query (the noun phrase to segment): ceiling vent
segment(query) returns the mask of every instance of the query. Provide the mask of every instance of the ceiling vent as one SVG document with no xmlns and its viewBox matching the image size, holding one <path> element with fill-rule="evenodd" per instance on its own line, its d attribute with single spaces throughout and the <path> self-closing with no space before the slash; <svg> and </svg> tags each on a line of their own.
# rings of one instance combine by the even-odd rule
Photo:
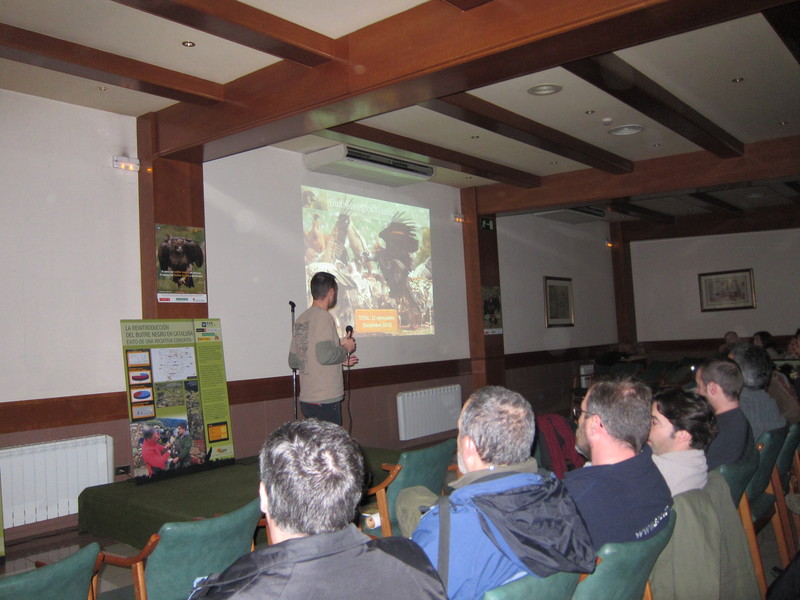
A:
<svg viewBox="0 0 800 600">
<path fill-rule="evenodd" d="M 433 166 L 408 161 L 345 145 L 340 144 L 303 155 L 306 168 L 312 171 L 336 175 L 389 186 L 397 187 L 428 180 L 433 176 L 434 170 Z"/>
</svg>

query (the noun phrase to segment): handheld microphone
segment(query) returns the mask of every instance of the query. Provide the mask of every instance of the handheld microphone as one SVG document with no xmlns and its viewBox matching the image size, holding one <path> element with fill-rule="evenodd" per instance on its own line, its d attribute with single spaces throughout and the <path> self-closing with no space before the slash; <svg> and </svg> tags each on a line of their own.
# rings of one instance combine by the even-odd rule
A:
<svg viewBox="0 0 800 600">
<path fill-rule="evenodd" d="M 290 299 L 289 304 L 292 309 L 295 309 L 296 305 L 293 301 L 292 302 Z"/>
<path fill-rule="evenodd" d="M 351 338 L 352 338 L 353 331 L 354 331 L 352 326 L 351 325 L 347 325 L 345 329 L 346 333 L 346 337 Z"/>
</svg>

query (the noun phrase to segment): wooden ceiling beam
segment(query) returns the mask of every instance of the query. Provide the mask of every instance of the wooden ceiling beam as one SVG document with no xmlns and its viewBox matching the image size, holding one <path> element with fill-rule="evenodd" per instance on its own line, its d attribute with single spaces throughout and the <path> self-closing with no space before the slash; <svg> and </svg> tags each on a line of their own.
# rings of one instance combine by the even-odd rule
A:
<svg viewBox="0 0 800 600">
<path fill-rule="evenodd" d="M 667 127 L 679 135 L 722 158 L 730 158 L 742 156 L 744 144 L 667 90 L 614 54 L 608 53 L 589 58 L 564 64 L 566 70 L 590 83 L 599 89 Z"/>
<path fill-rule="evenodd" d="M 796 61 L 800 62 L 800 2 L 794 2 L 762 11 L 764 16 L 782 40 L 786 46 L 793 55 Z"/>
<path fill-rule="evenodd" d="M 204 161 L 216 159 L 423 102 L 560 65 L 563 61 L 573 61 L 754 13 L 781 4 L 783 0 L 733 0 L 729 2 L 701 3 L 694 0 L 577 0 L 545 5 L 531 0 L 506 0 L 487 4 L 476 10 L 457 14 L 445 2 L 427 2 L 336 40 L 345 48 L 348 61 L 332 61 L 310 70 L 282 61 L 226 85 L 226 105 L 211 109 L 180 105 L 158 111 L 157 155 L 162 156 L 200 155 Z"/>
<path fill-rule="evenodd" d="M 335 59 L 333 39 L 301 26 L 236 0 L 128 0 L 112 0 L 118 3 L 188 26 L 209 34 L 309 67 L 314 67 Z"/>
<path fill-rule="evenodd" d="M 630 173 L 633 169 L 633 163 L 629 160 L 527 118 L 477 97 L 467 93 L 459 93 L 419 104 L 424 108 L 476 126 L 536 148 L 612 173 Z"/>
<path fill-rule="evenodd" d="M 744 216 L 744 210 L 730 203 L 715 197 L 708 193 L 704 192 L 700 192 L 696 193 L 690 193 L 688 196 L 701 202 L 712 210 L 718 212 L 723 212 L 737 216 Z"/>
<path fill-rule="evenodd" d="M 357 123 L 349 123 L 316 133 L 320 136 L 369 149 L 428 164 L 524 188 L 536 187 L 541 184 L 541 177 L 496 163 L 388 132 Z"/>
<path fill-rule="evenodd" d="M 672 216 L 667 214 L 630 203 L 628 199 L 617 199 L 609 204 L 606 209 L 610 212 L 616 212 L 623 215 L 630 216 L 662 224 L 673 224 L 676 219 Z"/>
<path fill-rule="evenodd" d="M 208 105 L 224 101 L 224 87 L 220 84 L 63 40 L 0 23 L 0 57 L 108 84 L 193 104 Z"/>
<path fill-rule="evenodd" d="M 493 0 L 443 0 L 444 2 L 457 8 L 462 11 L 467 11 L 492 1 Z"/>
<path fill-rule="evenodd" d="M 610 199 L 649 194 L 668 194 L 678 190 L 794 176 L 800 173 L 800 136 L 779 139 L 745 145 L 745 155 L 739 158 L 723 159 L 704 151 L 637 162 L 635 170 L 629 174 L 613 175 L 594 169 L 588 169 L 543 177 L 541 187 L 527 190 L 498 184 L 477 188 L 476 194 L 479 214 L 497 214 L 598 204 Z"/>
</svg>

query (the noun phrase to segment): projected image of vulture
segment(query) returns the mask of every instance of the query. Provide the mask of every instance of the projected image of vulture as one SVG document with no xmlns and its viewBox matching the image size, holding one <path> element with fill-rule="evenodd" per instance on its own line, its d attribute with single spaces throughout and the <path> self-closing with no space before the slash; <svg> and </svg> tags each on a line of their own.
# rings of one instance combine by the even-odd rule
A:
<svg viewBox="0 0 800 600">
<path fill-rule="evenodd" d="M 196 265 L 199 269 L 203 264 L 204 260 L 202 248 L 198 243 L 189 239 L 167 235 L 159 247 L 158 256 L 161 271 L 173 271 L 172 279 L 179 287 L 184 286 L 188 288 L 195 287 L 191 271 L 191 264 Z"/>
<path fill-rule="evenodd" d="M 415 225 L 401 213 L 397 213 L 392 217 L 392 221 L 378 234 L 385 244 L 384 248 L 378 249 L 375 253 L 375 258 L 379 266 L 384 279 L 389 288 L 389 296 L 396 301 L 402 325 L 414 329 L 419 328 L 421 321 L 421 310 L 413 295 L 409 282 L 409 273 L 413 265 L 412 255 L 418 251 L 419 247 Z"/>
</svg>

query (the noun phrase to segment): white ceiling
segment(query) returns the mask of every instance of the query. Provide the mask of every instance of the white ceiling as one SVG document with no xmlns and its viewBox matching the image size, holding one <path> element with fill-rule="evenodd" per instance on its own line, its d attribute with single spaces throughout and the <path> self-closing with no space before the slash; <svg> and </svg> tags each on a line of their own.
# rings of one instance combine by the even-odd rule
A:
<svg viewBox="0 0 800 600">
<path fill-rule="evenodd" d="M 800 135 L 800 65 L 762 14 L 754 15 L 619 51 L 615 54 L 744 143 Z M 0 22 L 223 84 L 275 63 L 278 58 L 108 0 L 0 0 Z M 696 145 L 561 67 L 468 91 L 479 98 L 635 162 L 697 151 Z M 542 176 L 587 169 L 585 165 L 418 106 L 364 119 L 362 124 Z M 132 116 L 158 111 L 172 104 L 172 100 L 0 58 L 0 88 Z M 245 0 L 247 4 L 336 39 L 424 2 L 419 0 Z M 639 205 L 676 215 L 703 209 L 698 201 L 676 195 L 670 199 L 649 198 L 636 200 Z M 490 180 L 438 168 L 434 181 L 461 187 L 495 183 Z M 313 134 L 276 144 L 284 148 L 304 153 L 336 143 Z M 762 188 L 761 202 L 786 202 L 786 196 L 798 196 L 796 191 L 781 185 Z M 526 91 L 541 82 L 562 85 L 563 91 L 551 96 L 533 96 Z M 634 123 L 644 127 L 640 135 L 609 136 L 611 127 Z M 748 192 L 725 191 L 725 197 L 745 207 Z M 196 42 L 192 49 L 180 45 L 185 40 Z"/>
</svg>

